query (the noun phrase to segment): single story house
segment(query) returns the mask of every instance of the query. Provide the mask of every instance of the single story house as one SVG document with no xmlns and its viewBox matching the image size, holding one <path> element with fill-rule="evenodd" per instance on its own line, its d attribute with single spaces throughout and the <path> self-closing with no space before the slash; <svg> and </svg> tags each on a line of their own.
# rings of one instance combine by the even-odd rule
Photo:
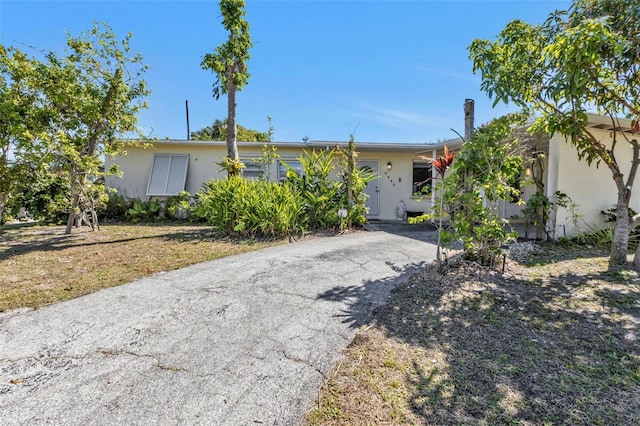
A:
<svg viewBox="0 0 640 426">
<path fill-rule="evenodd" d="M 567 194 L 577 206 L 577 212 L 580 216 L 577 229 L 573 223 L 571 211 L 561 207 L 549 220 L 549 228 L 555 231 L 555 237 L 573 236 L 580 232 L 590 233 L 610 225 L 605 222 L 605 217 L 601 212 L 617 205 L 617 189 L 610 170 L 603 162 L 599 166 L 594 162 L 590 167 L 585 161 L 579 160 L 576 149 L 564 140 L 562 135 L 555 135 L 548 143 L 546 186 L 546 195 L 553 200 L 553 195 L 557 191 Z M 640 136 L 632 130 L 631 120 L 619 119 L 616 128 L 618 134 L 615 149 L 615 156 L 626 181 L 632 165 L 633 155 L 632 145 L 624 139 L 640 140 Z M 614 127 L 610 118 L 589 114 L 588 130 L 599 140 L 612 147 Z M 630 205 L 636 212 L 640 212 L 640 175 L 635 180 Z"/>
<path fill-rule="evenodd" d="M 226 155 L 226 143 L 222 141 L 156 140 L 148 147 L 129 147 L 125 155 L 108 160 L 107 167 L 113 162 L 118 163 L 123 177 L 110 176 L 106 177 L 106 184 L 126 197 L 144 199 L 174 195 L 183 190 L 193 194 L 201 190 L 204 183 L 210 179 L 226 177 L 226 173 L 218 164 Z M 379 178 L 369 183 L 366 189 L 368 196 L 369 217 L 373 219 L 396 219 L 396 206 L 403 200 L 407 211 L 419 213 L 429 211 L 436 194 L 429 193 L 418 196 L 424 186 L 430 186 L 432 171 L 430 164 L 419 156 L 431 157 L 442 153 L 443 144 L 361 143 L 357 143 L 358 165 L 371 169 Z M 263 142 L 238 142 L 239 158 L 246 164 L 242 174 L 250 179 L 265 174 L 271 182 L 285 179 L 288 165 L 297 170 L 302 170 L 298 158 L 304 150 L 327 150 L 339 145 L 346 147 L 346 142 L 336 142 L 309 141 L 305 142 L 272 142 L 280 157 L 265 171 L 254 161 L 262 156 Z"/>
<path fill-rule="evenodd" d="M 217 164 L 226 156 L 226 143 L 220 141 L 158 140 L 152 142 L 150 147 L 129 147 L 126 154 L 107 161 L 107 166 L 115 161 L 122 171 L 122 177 L 108 176 L 105 183 L 126 197 L 144 199 L 151 197 L 164 198 L 185 190 L 193 194 L 199 191 L 204 183 L 213 178 L 223 178 L 227 174 Z M 567 194 L 576 205 L 579 221 L 576 229 L 571 212 L 564 208 L 552 211 L 547 226 L 556 237 L 570 237 L 581 231 L 585 232 L 607 226 L 601 211 L 609 208 L 617 202 L 617 190 L 607 166 L 588 165 L 579 160 L 575 149 L 560 135 L 541 135 L 533 136 L 525 133 L 521 140 L 539 156 L 545 195 L 554 201 L 556 190 Z M 373 170 L 379 177 L 367 186 L 369 219 L 395 220 L 398 203 L 403 202 L 409 215 L 428 212 L 435 203 L 437 195 L 432 191 L 423 191 L 423 187 L 432 183 L 428 179 L 433 172 L 429 162 L 420 157 L 437 157 L 442 155 L 445 144 L 451 150 L 458 151 L 463 142 L 460 138 L 432 144 L 380 143 L 358 142 L 357 147 L 359 165 Z M 298 159 L 303 150 L 328 150 L 337 145 L 346 146 L 346 142 L 307 141 L 303 142 L 272 142 L 281 157 L 265 171 L 254 161 L 262 156 L 262 143 L 250 142 L 238 142 L 240 157 L 247 167 L 243 171 L 244 176 L 250 178 L 266 174 L 271 181 L 283 180 L 287 170 L 285 163 L 297 170 L 301 169 Z M 599 139 L 612 142 L 611 121 L 592 114 L 589 123 L 590 131 Z M 617 142 L 616 156 L 626 175 L 631 165 L 632 151 L 629 143 Z M 515 202 L 505 202 L 500 207 L 501 216 L 516 222 L 521 215 L 522 205 Z M 640 183 L 637 183 L 630 206 L 640 212 Z M 535 191 L 535 185 L 522 186 L 522 199 L 526 201 Z M 621 130 L 631 136 L 631 124 L 629 120 L 620 120 Z"/>
</svg>

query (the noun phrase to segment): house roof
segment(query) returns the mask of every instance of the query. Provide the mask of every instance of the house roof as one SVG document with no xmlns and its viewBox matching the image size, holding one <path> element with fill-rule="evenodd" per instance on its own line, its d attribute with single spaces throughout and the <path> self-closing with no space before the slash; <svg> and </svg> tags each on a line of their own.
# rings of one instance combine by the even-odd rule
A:
<svg viewBox="0 0 640 426">
<path fill-rule="evenodd" d="M 614 130 L 614 121 L 609 117 L 599 115 L 595 114 L 588 114 L 588 122 L 587 129 L 592 128 L 606 130 L 610 131 Z M 627 133 L 632 133 L 631 120 L 622 118 L 615 118 L 615 129 Z"/>
<path fill-rule="evenodd" d="M 356 142 L 356 147 L 359 152 L 409 152 L 419 154 L 429 154 L 436 150 L 441 150 L 445 145 L 450 149 L 459 150 L 463 143 L 462 137 L 431 143 L 401 143 L 379 142 Z M 344 148 L 348 145 L 348 141 L 319 141 L 310 140 L 302 142 L 293 142 L 275 141 L 270 143 L 277 148 L 309 148 L 324 149 L 339 146 Z M 150 142 L 161 145 L 166 144 L 192 146 L 226 146 L 226 141 L 207 141 L 193 140 L 159 139 Z M 588 114 L 588 123 L 587 128 L 609 130 L 614 129 L 613 121 L 608 117 L 595 114 Z M 631 125 L 631 120 L 621 118 L 616 120 L 616 128 L 625 132 L 632 132 Z M 264 142 L 249 142 L 237 141 L 238 147 L 254 147 L 257 145 L 261 146 Z M 524 131 L 532 124 L 529 123 L 518 130 Z"/>
<path fill-rule="evenodd" d="M 426 152 L 430 152 L 435 149 L 440 149 L 448 142 L 428 143 L 391 143 L 369 142 L 356 142 L 356 147 L 359 152 L 369 152 L 373 151 L 382 152 L 410 152 L 415 153 Z M 309 141 L 305 142 L 272 142 L 271 144 L 278 148 L 309 148 L 324 149 L 339 146 L 344 149 L 349 143 L 345 141 Z M 166 144 L 190 146 L 227 146 L 225 141 L 176 140 L 176 139 L 153 140 L 152 144 L 162 145 Z M 237 141 L 238 147 L 251 147 L 262 146 L 264 142 L 247 142 Z"/>
</svg>

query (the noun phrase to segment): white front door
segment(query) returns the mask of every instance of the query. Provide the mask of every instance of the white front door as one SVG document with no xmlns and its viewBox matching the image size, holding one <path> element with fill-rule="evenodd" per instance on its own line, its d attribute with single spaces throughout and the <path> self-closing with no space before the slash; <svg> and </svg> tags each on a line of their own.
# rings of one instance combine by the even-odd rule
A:
<svg viewBox="0 0 640 426">
<path fill-rule="evenodd" d="M 366 203 L 366 205 L 369 209 L 368 216 L 379 216 L 379 161 L 358 161 L 358 165 L 363 171 L 365 169 L 374 173 L 376 178 L 370 181 L 365 188 L 365 192 L 368 196 Z"/>
</svg>

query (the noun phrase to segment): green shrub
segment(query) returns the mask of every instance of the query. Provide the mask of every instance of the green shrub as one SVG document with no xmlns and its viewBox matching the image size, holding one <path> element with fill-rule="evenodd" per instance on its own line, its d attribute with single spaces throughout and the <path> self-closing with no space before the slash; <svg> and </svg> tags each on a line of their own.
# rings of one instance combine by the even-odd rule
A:
<svg viewBox="0 0 640 426">
<path fill-rule="evenodd" d="M 162 206 L 158 200 L 152 199 L 144 201 L 138 199 L 133 201 L 131 208 L 129 208 L 126 214 L 127 219 L 135 223 L 140 222 L 146 222 L 157 221 L 161 219 L 160 215 L 162 208 Z"/>
<path fill-rule="evenodd" d="M 348 210 L 348 215 L 345 221 L 347 227 L 356 226 L 362 226 L 366 223 L 368 210 L 366 203 L 368 196 L 365 191 L 367 184 L 372 181 L 380 177 L 371 169 L 365 168 L 357 166 L 357 155 L 355 141 L 352 134 L 346 150 L 338 150 L 338 158 L 339 170 L 338 174 L 344 184 L 341 188 L 341 206 L 351 206 Z"/>
<path fill-rule="evenodd" d="M 580 244 L 585 244 L 601 248 L 608 248 L 611 246 L 613 239 L 613 228 L 606 228 L 598 229 L 591 227 L 589 227 L 590 232 L 584 233 L 580 233 L 577 237 L 576 235 L 575 241 Z"/>
<path fill-rule="evenodd" d="M 342 150 L 335 148 L 329 151 L 304 151 L 299 159 L 303 170 L 303 177 L 298 176 L 296 172 L 290 168 L 287 177 L 289 182 L 293 185 L 303 198 L 303 210 L 306 216 L 307 224 L 310 229 L 332 229 L 358 226 L 362 226 L 366 221 L 367 208 L 366 203 L 367 196 L 365 190 L 367 183 L 378 177 L 371 171 L 363 170 L 356 165 L 355 143 L 352 137 L 347 150 Z M 347 209 L 349 215 L 344 219 L 339 217 L 338 213 L 339 209 Z"/>
<path fill-rule="evenodd" d="M 187 191 L 182 191 L 177 195 L 168 197 L 164 204 L 165 213 L 165 217 L 169 219 L 173 219 L 184 220 L 189 217 L 189 213 L 191 209 L 191 194 Z"/>
<path fill-rule="evenodd" d="M 471 139 L 462 145 L 461 150 L 456 154 L 453 169 L 444 179 L 437 182 L 436 189 L 442 198 L 450 223 L 450 229 L 441 230 L 442 241 L 447 244 L 457 241 L 462 242 L 466 257 L 478 261 L 484 265 L 495 265 L 499 258 L 501 246 L 515 240 L 517 233 L 513 231 L 499 213 L 499 204 L 510 200 L 515 196 L 519 196 L 519 190 L 511 185 L 523 173 L 523 161 L 518 152 L 519 144 L 518 140 L 513 138 L 513 125 L 521 124 L 524 118 L 518 114 L 499 118 L 476 130 Z M 415 218 L 412 222 L 420 222 L 424 217 Z"/>
<path fill-rule="evenodd" d="M 123 220 L 127 219 L 127 211 L 133 207 L 133 200 L 129 199 L 122 195 L 115 193 L 110 193 L 107 203 L 105 208 L 100 211 L 101 220 L 102 219 L 119 220 Z"/>
<path fill-rule="evenodd" d="M 37 179 L 22 186 L 15 197 L 11 198 L 8 206 L 8 210 L 12 215 L 16 215 L 20 207 L 24 207 L 34 219 L 49 224 L 58 224 L 65 223 L 68 217 L 68 208 L 70 188 L 67 180 L 60 176 L 53 176 L 47 180 Z"/>
<path fill-rule="evenodd" d="M 330 176 L 336 169 L 336 150 L 329 151 L 305 150 L 299 158 L 303 172 L 303 176 L 298 176 L 294 170 L 289 168 L 286 179 L 303 199 L 303 211 L 308 226 L 312 229 L 324 229 L 333 228 L 341 224 L 341 220 L 338 215 L 338 209 L 347 206 L 341 204 L 341 194 L 344 190 L 344 183 Z"/>
<path fill-rule="evenodd" d="M 272 183 L 264 179 L 248 180 L 238 177 L 211 180 L 204 185 L 204 189 L 197 194 L 193 214 L 193 218 L 205 220 L 214 226 L 221 234 L 237 234 L 249 237 L 258 236 L 286 236 L 303 233 L 309 230 L 334 229 L 363 225 L 366 220 L 366 195 L 364 190 L 368 181 L 376 177 L 371 173 L 364 172 L 353 166 L 355 159 L 355 146 L 352 141 L 346 154 L 337 149 L 326 151 L 304 151 L 299 159 L 303 173 L 300 177 L 293 168 L 289 167 L 286 181 L 282 183 Z M 339 217 L 338 212 L 341 208 L 349 211 L 346 218 Z M 352 166 L 348 167 L 347 156 L 352 160 Z M 346 185 L 349 178 L 350 185 Z"/>
<path fill-rule="evenodd" d="M 302 199 L 290 183 L 273 183 L 262 180 L 247 180 L 237 176 L 226 179 L 214 179 L 206 183 L 203 190 L 196 194 L 196 201 L 193 211 L 194 216 L 205 220 L 216 228 L 219 232 L 230 235 L 238 234 L 246 237 L 263 236 L 286 236 L 305 232 L 305 221 L 302 212 Z"/>
</svg>

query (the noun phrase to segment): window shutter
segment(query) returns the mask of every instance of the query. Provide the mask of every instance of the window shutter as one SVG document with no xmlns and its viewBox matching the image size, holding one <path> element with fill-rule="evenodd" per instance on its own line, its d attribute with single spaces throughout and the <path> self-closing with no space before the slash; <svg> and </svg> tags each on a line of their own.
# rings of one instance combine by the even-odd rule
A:
<svg viewBox="0 0 640 426">
<path fill-rule="evenodd" d="M 153 161 L 146 195 L 153 196 L 165 196 L 176 195 L 185 189 L 186 177 L 188 169 L 189 154 L 155 154 Z"/>
</svg>

